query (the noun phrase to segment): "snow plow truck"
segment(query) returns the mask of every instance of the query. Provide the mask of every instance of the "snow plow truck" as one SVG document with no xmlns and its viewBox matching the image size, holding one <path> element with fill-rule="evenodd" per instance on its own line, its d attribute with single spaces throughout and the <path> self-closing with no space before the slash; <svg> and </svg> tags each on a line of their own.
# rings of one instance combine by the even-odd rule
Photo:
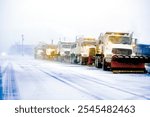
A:
<svg viewBox="0 0 150 117">
<path fill-rule="evenodd" d="M 74 42 L 63 41 L 59 41 L 58 44 L 57 52 L 59 56 L 58 57 L 58 61 L 65 62 L 70 62 L 70 55 L 71 47 L 73 43 Z"/>
<path fill-rule="evenodd" d="M 35 48 L 34 55 L 35 59 L 50 59 L 50 60 L 54 58 L 56 58 L 57 54 L 57 46 L 53 44 L 49 44 L 43 43 L 40 42 Z"/>
<path fill-rule="evenodd" d="M 91 65 L 94 61 L 96 48 L 96 39 L 94 38 L 89 38 L 81 37 L 77 39 L 76 39 L 75 43 L 72 45 L 71 50 L 71 63 L 77 63 L 83 65 L 87 65 L 87 64 Z"/>
<path fill-rule="evenodd" d="M 106 32 L 105 34 L 101 34 L 97 42 L 95 61 L 95 66 L 99 68 L 103 68 L 104 71 L 111 70 L 115 73 L 122 72 L 133 72 L 144 73 L 146 72 L 145 67 L 145 63 L 149 63 L 150 61 L 150 57 L 140 56 L 136 55 L 135 52 L 134 52 L 137 41 L 138 40 L 133 38 L 133 33 L 129 33 L 111 32 Z"/>
</svg>

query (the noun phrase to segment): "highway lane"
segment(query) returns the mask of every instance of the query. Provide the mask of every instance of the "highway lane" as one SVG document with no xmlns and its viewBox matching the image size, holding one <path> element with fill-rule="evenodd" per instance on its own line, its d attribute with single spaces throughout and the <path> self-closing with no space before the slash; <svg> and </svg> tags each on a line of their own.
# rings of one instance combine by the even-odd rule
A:
<svg viewBox="0 0 150 117">
<path fill-rule="evenodd" d="M 98 100 L 111 99 L 146 99 L 150 100 L 150 76 L 147 74 L 112 74 L 112 72 L 106 72 L 96 68 L 89 66 L 83 66 L 71 64 L 67 64 L 55 62 L 38 60 L 35 60 L 31 58 L 21 58 L 17 59 L 12 59 L 9 61 L 8 70 L 6 70 L 5 75 L 4 92 L 4 99 L 44 99 L 48 100 L 55 99 L 94 99 Z"/>
</svg>

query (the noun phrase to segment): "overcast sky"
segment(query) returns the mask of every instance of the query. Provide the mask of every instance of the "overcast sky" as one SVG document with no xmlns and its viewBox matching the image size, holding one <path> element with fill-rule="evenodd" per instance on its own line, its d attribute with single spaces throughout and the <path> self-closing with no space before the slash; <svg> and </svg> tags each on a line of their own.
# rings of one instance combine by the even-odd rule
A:
<svg viewBox="0 0 150 117">
<path fill-rule="evenodd" d="M 63 40 L 74 41 L 76 36 L 83 35 L 89 37 L 93 37 L 97 38 L 101 32 L 110 31 L 129 32 L 127 31 L 134 32 L 134 36 L 137 38 L 140 43 L 146 43 L 150 44 L 150 4 L 149 0 L 0 0 L 0 52 L 5 51 L 11 44 L 16 43 L 21 43 L 21 35 L 24 34 L 25 42 L 27 44 L 36 44 L 40 41 L 50 43 L 52 39 L 56 43 L 59 39 Z"/>
</svg>

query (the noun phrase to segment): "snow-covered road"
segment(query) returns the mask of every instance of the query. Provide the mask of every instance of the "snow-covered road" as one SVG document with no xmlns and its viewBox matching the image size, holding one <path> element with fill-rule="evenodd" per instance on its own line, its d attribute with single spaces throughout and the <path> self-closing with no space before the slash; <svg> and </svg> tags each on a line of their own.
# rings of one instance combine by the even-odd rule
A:
<svg viewBox="0 0 150 117">
<path fill-rule="evenodd" d="M 3 91 L 3 99 L 41 99 L 45 100 L 56 99 L 76 99 L 83 100 L 92 99 L 96 100 L 100 99 L 128 99 L 126 100 L 133 99 L 140 99 L 145 100 L 150 99 L 150 74 L 114 74 L 110 71 L 103 71 L 94 67 L 90 66 L 85 66 L 70 64 L 49 61 L 37 60 L 32 59 L 34 58 L 24 57 L 25 58 L 20 57 L 16 58 L 12 57 L 6 61 L 1 62 L 2 71 Z"/>
</svg>

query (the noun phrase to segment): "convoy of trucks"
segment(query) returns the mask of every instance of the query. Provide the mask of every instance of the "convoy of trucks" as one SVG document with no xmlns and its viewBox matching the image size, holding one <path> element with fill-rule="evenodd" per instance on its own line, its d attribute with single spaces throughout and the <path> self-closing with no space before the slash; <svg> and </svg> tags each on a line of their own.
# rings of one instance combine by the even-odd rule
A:
<svg viewBox="0 0 150 117">
<path fill-rule="evenodd" d="M 63 62 L 67 62 L 84 65 L 95 65 L 95 67 L 100 68 L 101 68 L 105 71 L 111 70 L 113 73 L 124 72 L 132 72 L 145 73 L 146 71 L 146 65 L 149 65 L 150 61 L 150 46 L 145 46 L 137 44 L 137 39 L 133 38 L 133 33 L 115 32 L 107 32 L 103 34 L 101 33 L 98 39 L 93 38 L 83 37 L 77 38 L 75 42 L 65 42 L 59 41 L 57 45 L 53 46 L 53 44 L 49 45 L 39 44 L 35 49 L 35 58 L 39 58 L 36 56 L 40 56 L 38 54 L 40 53 L 43 58 L 48 58 L 49 60 L 52 56 L 57 58 L 56 60 Z M 147 55 L 144 52 L 146 51 Z"/>
</svg>

